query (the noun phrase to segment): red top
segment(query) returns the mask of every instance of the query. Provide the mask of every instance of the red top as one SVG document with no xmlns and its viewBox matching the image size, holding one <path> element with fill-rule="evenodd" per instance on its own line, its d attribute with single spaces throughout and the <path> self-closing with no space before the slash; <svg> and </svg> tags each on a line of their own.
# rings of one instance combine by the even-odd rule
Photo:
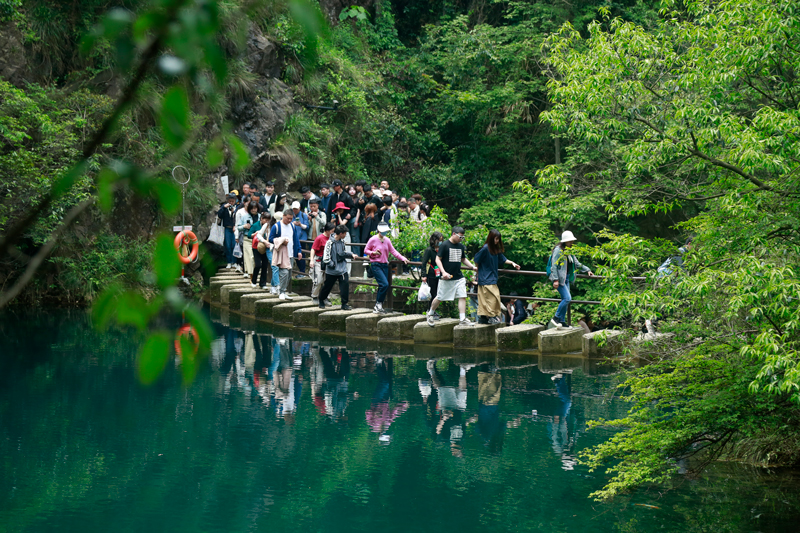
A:
<svg viewBox="0 0 800 533">
<path fill-rule="evenodd" d="M 324 253 L 324 249 L 329 237 L 323 233 L 317 236 L 313 243 L 311 248 L 315 253 L 315 261 L 320 262 Z"/>
</svg>

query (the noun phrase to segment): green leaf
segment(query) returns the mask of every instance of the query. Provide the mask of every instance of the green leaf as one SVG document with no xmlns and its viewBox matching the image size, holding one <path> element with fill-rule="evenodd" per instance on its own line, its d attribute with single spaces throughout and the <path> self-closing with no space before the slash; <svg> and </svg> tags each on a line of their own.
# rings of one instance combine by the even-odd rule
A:
<svg viewBox="0 0 800 533">
<path fill-rule="evenodd" d="M 145 385 L 149 385 L 153 383 L 160 377 L 164 370 L 168 361 L 170 352 L 170 336 L 164 332 L 157 332 L 150 335 L 140 350 L 137 361 L 137 369 L 140 382 Z"/>
<path fill-rule="evenodd" d="M 95 327 L 101 330 L 107 329 L 114 317 L 115 312 L 117 308 L 117 301 L 122 289 L 120 285 L 116 284 L 112 284 L 104 290 L 92 305 L 92 320 Z"/>
<path fill-rule="evenodd" d="M 178 252 L 174 246 L 174 238 L 166 234 L 158 235 L 153 258 L 153 267 L 156 277 L 158 286 L 162 288 L 173 286 L 180 273 L 181 267 L 181 263 L 178 257 Z"/>
<path fill-rule="evenodd" d="M 178 340 L 181 350 L 181 368 L 184 384 L 188 385 L 195 379 L 198 368 L 198 347 L 194 345 L 194 341 L 193 336 L 181 336 Z"/>
<path fill-rule="evenodd" d="M 58 198 L 65 193 L 76 183 L 78 179 L 86 173 L 88 165 L 87 160 L 83 160 L 72 167 L 57 180 L 53 186 L 52 191 L 52 195 L 54 199 Z"/>
<path fill-rule="evenodd" d="M 214 336 L 214 331 L 206 315 L 198 308 L 190 304 L 184 311 L 186 318 L 194 329 L 197 331 L 199 339 L 199 352 L 204 353 L 208 351 Z"/>
<path fill-rule="evenodd" d="M 206 156 L 209 167 L 213 169 L 218 167 L 223 164 L 224 160 L 222 141 L 220 137 L 216 137 L 209 145 Z"/>
<path fill-rule="evenodd" d="M 159 201 L 163 210 L 168 214 L 177 214 L 181 207 L 182 195 L 179 186 L 173 182 L 162 180 L 154 180 L 152 184 L 152 188 Z"/>
<path fill-rule="evenodd" d="M 104 167 L 97 176 L 97 190 L 98 202 L 102 210 L 109 213 L 113 206 L 113 184 L 118 180 L 118 174 L 108 167 Z"/>
<path fill-rule="evenodd" d="M 135 291 L 127 291 L 120 294 L 117 304 L 117 322 L 121 325 L 130 325 L 136 327 L 140 332 L 145 330 L 150 317 L 150 309 L 146 301 L 142 295 Z"/>
<path fill-rule="evenodd" d="M 167 143 L 173 148 L 177 148 L 181 146 L 186 139 L 189 129 L 189 103 L 186 91 L 181 85 L 173 85 L 166 93 L 163 99 L 160 117 L 162 134 Z"/>
<path fill-rule="evenodd" d="M 208 39 L 205 45 L 205 52 L 206 60 L 214 73 L 218 84 L 223 87 L 228 73 L 227 60 L 219 45 L 212 39 Z"/>
<path fill-rule="evenodd" d="M 232 169 L 237 172 L 244 170 L 250 163 L 250 157 L 247 149 L 240 139 L 234 134 L 227 134 L 226 140 L 231 152 L 232 160 Z"/>
</svg>

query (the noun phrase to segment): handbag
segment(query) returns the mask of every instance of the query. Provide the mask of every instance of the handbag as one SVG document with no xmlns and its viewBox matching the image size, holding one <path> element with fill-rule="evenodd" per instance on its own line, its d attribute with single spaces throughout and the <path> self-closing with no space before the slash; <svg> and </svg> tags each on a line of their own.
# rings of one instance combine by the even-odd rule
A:
<svg viewBox="0 0 800 533">
<path fill-rule="evenodd" d="M 244 255 L 243 254 L 241 246 L 239 242 L 236 242 L 233 252 L 233 256 L 236 258 L 240 258 Z"/>
<path fill-rule="evenodd" d="M 418 301 L 429 301 L 431 298 L 431 290 L 429 285 L 424 281 L 420 286 L 418 293 Z"/>
<path fill-rule="evenodd" d="M 224 242 L 224 230 L 221 224 L 221 220 L 217 217 L 217 222 L 212 225 L 210 231 L 209 236 L 207 240 L 211 242 L 220 246 L 223 246 Z"/>
</svg>

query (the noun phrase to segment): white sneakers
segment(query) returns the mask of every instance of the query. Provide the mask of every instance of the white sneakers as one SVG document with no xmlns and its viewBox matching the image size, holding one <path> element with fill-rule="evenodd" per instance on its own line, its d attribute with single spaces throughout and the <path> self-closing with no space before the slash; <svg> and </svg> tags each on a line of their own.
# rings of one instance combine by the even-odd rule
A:
<svg viewBox="0 0 800 533">
<path fill-rule="evenodd" d="M 278 293 L 278 288 L 275 286 L 270 286 L 270 293 L 274 295 Z"/>
<path fill-rule="evenodd" d="M 286 293 L 280 293 L 279 298 L 279 299 L 284 300 L 288 299 L 287 298 Z"/>
<path fill-rule="evenodd" d="M 435 326 L 435 320 L 433 315 L 428 313 L 426 319 L 428 326 L 433 327 Z"/>
<path fill-rule="evenodd" d="M 375 314 L 380 314 L 384 312 L 383 307 L 382 309 L 382 304 L 376 302 L 372 312 Z"/>
<path fill-rule="evenodd" d="M 234 269 L 239 272 L 241 273 L 242 271 L 242 269 L 240 265 L 236 264 L 235 266 L 234 264 Z"/>
<path fill-rule="evenodd" d="M 557 329 L 561 329 L 563 328 L 563 324 L 560 324 L 562 323 L 556 321 L 554 317 L 553 319 L 550 320 L 550 324 Z"/>
<path fill-rule="evenodd" d="M 473 322 L 467 318 L 462 319 L 464 320 L 460 320 L 459 325 L 462 326 L 470 326 L 474 325 L 474 322 Z"/>
<path fill-rule="evenodd" d="M 233 264 L 232 263 L 228 263 L 226 267 L 224 268 L 229 269 L 233 268 Z"/>
<path fill-rule="evenodd" d="M 258 285 L 255 283 L 251 283 L 251 287 L 255 289 L 255 287 L 256 289 Z"/>
</svg>

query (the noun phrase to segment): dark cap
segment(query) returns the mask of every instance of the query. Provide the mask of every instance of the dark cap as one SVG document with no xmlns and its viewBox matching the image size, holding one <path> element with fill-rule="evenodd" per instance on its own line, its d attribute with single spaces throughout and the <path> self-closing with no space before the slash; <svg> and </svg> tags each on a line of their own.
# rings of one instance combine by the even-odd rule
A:
<svg viewBox="0 0 800 533">
<path fill-rule="evenodd" d="M 343 186 L 343 182 L 341 180 L 337 179 L 336 179 L 332 181 L 333 188 L 334 187 L 339 186 L 339 187 Z"/>
</svg>

